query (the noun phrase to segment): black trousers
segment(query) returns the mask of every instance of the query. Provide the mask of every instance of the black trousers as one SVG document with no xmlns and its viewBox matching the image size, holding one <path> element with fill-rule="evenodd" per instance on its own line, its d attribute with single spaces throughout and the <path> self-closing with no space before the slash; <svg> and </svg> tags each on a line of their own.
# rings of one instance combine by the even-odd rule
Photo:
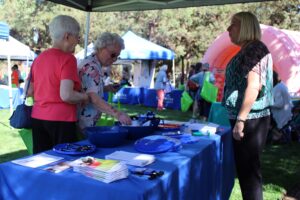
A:
<svg viewBox="0 0 300 200">
<path fill-rule="evenodd" d="M 77 141 L 76 130 L 76 122 L 51 121 L 35 119 L 33 117 L 32 137 L 33 135 L 33 152 L 34 154 L 45 151 L 51 149 L 56 145 L 62 143 L 70 143 L 75 142 Z"/>
<path fill-rule="evenodd" d="M 244 200 L 263 200 L 262 183 L 262 178 L 261 169 L 260 156 L 265 145 L 268 132 L 270 124 L 270 116 L 269 116 L 256 119 L 246 120 L 244 130 L 244 136 L 241 141 L 238 141 L 233 138 L 233 146 L 235 159 L 235 163 L 242 194 Z M 235 124 L 235 120 L 230 120 L 232 128 Z"/>
</svg>

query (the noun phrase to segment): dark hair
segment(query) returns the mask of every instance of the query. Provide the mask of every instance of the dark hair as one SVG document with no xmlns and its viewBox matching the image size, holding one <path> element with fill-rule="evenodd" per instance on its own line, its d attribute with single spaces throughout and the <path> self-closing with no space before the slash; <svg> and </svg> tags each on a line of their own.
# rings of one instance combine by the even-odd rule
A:
<svg viewBox="0 0 300 200">
<path fill-rule="evenodd" d="M 274 86 L 280 82 L 280 79 L 277 72 L 273 71 L 273 84 Z"/>
<path fill-rule="evenodd" d="M 12 67 L 12 69 L 18 69 L 18 65 L 16 64 L 15 63 Z"/>
<path fill-rule="evenodd" d="M 202 63 L 201 62 L 197 62 L 199 63 L 196 63 L 195 68 L 196 73 L 199 73 L 197 72 L 201 71 L 202 67 Z"/>
</svg>

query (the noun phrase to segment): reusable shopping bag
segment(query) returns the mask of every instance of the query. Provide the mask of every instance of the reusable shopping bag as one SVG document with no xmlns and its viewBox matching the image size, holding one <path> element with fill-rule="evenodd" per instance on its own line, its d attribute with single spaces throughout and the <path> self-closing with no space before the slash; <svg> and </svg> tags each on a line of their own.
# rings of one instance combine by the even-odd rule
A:
<svg viewBox="0 0 300 200">
<path fill-rule="evenodd" d="M 211 102 L 216 102 L 217 98 L 218 91 L 218 87 L 217 87 L 213 84 L 209 82 L 209 80 L 210 72 L 206 72 L 205 75 L 204 82 L 202 87 L 201 92 L 200 94 L 203 99 L 207 101 L 213 103 Z"/>
<path fill-rule="evenodd" d="M 193 100 L 190 96 L 185 90 L 182 94 L 181 99 L 181 110 L 184 112 L 186 112 L 193 103 Z"/>
</svg>

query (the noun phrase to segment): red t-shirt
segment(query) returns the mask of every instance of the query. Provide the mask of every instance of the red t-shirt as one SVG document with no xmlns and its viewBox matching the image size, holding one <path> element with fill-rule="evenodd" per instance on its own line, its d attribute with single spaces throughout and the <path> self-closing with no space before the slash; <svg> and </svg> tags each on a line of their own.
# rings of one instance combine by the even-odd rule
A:
<svg viewBox="0 0 300 200">
<path fill-rule="evenodd" d="M 31 85 L 33 82 L 34 92 L 34 100 L 35 100 L 32 112 L 32 117 L 37 119 L 53 121 L 62 121 L 73 122 L 77 120 L 77 111 L 76 113 L 77 106 L 74 104 L 70 104 L 62 101 L 60 97 L 60 81 L 66 79 L 74 81 L 74 90 L 80 91 L 81 85 L 79 77 L 77 71 L 77 67 L 76 58 L 72 54 L 63 52 L 59 49 L 52 48 L 45 51 L 38 56 L 34 61 L 32 66 L 32 70 Z"/>
<path fill-rule="evenodd" d="M 11 77 L 12 79 L 12 84 L 16 84 L 14 85 L 19 86 L 19 76 L 18 71 L 14 70 L 13 69 Z"/>
</svg>

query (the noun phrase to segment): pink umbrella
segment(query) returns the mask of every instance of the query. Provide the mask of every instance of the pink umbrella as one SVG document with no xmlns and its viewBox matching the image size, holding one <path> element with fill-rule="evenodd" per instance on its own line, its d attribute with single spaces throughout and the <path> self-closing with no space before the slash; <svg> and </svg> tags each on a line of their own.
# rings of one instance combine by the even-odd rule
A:
<svg viewBox="0 0 300 200">
<path fill-rule="evenodd" d="M 274 64 L 274 70 L 278 73 L 280 77 L 287 86 L 291 95 L 296 96 L 300 96 L 300 32 L 286 30 L 280 29 L 270 26 L 265 25 L 261 25 L 262 33 L 262 40 L 266 45 L 271 52 Z M 239 47 L 232 44 L 229 37 L 227 30 L 220 35 L 219 35 L 207 50 L 203 58 L 202 62 L 206 62 L 210 64 L 211 70 L 215 73 L 216 79 L 216 85 L 220 88 L 219 99 L 221 98 L 224 81 L 224 75 L 225 69 L 227 64 L 234 55 L 239 51 Z"/>
</svg>

